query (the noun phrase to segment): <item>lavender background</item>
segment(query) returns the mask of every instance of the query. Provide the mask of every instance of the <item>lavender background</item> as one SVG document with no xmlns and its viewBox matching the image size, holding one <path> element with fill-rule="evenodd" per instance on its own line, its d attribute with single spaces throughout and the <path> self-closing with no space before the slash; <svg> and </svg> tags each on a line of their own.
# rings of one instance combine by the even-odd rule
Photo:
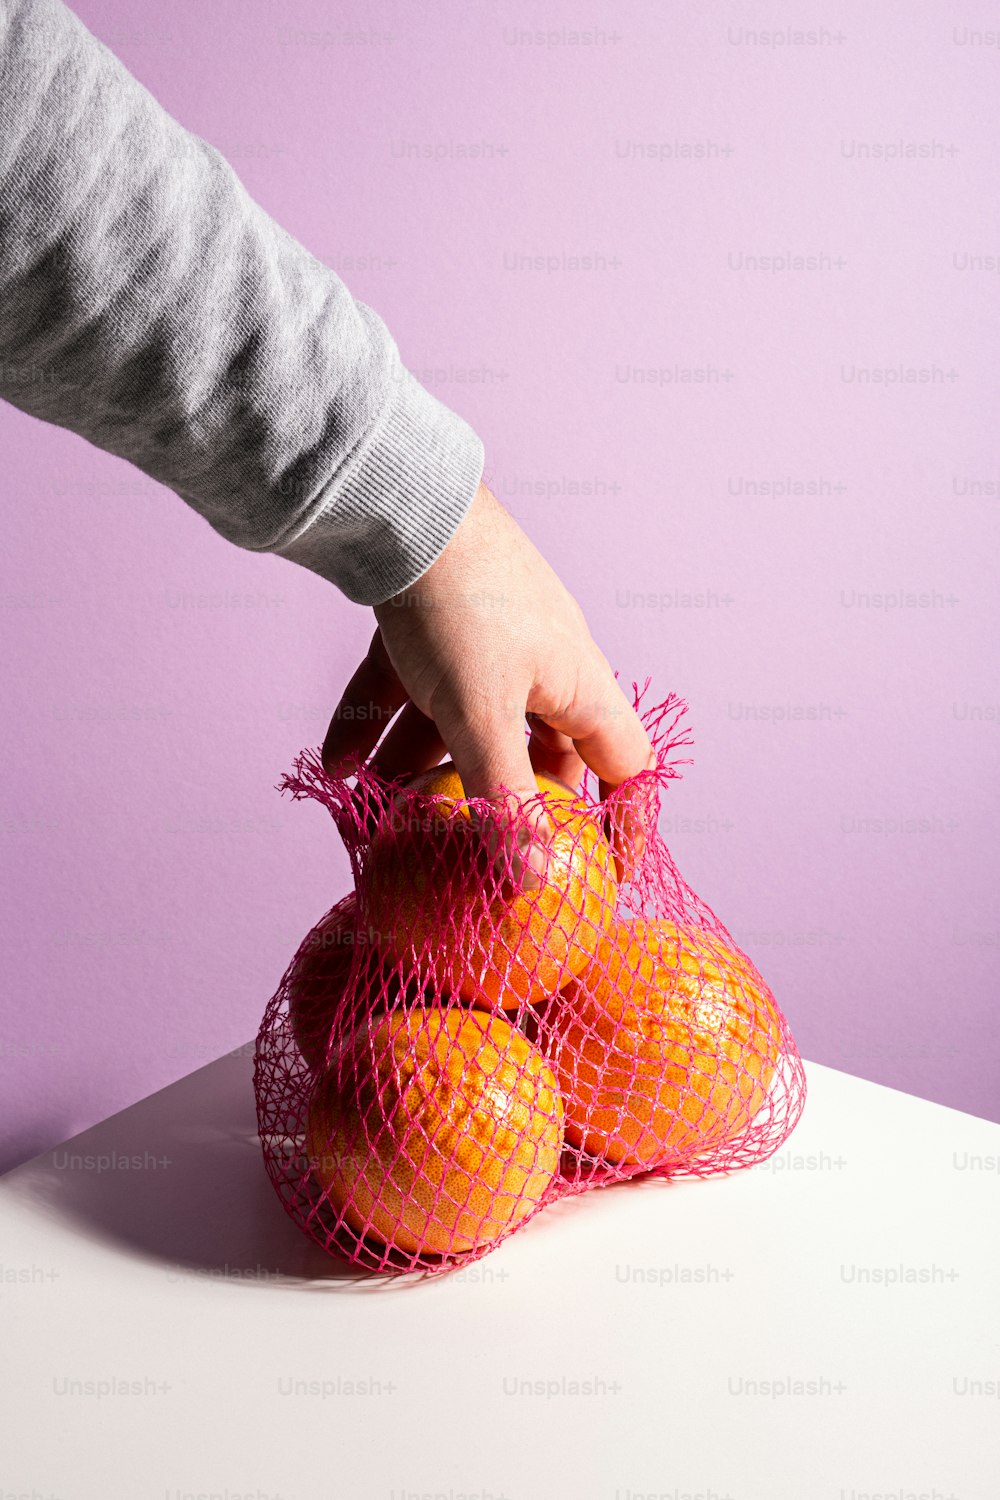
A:
<svg viewBox="0 0 1000 1500">
<path fill-rule="evenodd" d="M 998 1120 L 998 1042 L 996 549 L 1000 480 L 995 418 L 1000 235 L 997 201 L 996 8 L 841 4 L 794 23 L 786 7 L 527 4 L 294 3 L 178 0 L 152 15 L 125 0 L 78 0 L 77 11 L 178 118 L 229 155 L 254 195 L 387 319 L 411 368 L 484 436 L 488 480 L 581 599 L 596 637 L 620 673 L 689 697 L 697 763 L 669 793 L 663 829 L 682 869 L 769 976 L 808 1058 Z M 3 1165 L 13 1165 L 247 1040 L 297 941 L 346 886 L 347 864 L 322 813 L 280 798 L 273 786 L 301 746 L 315 743 L 372 630 L 371 616 L 292 564 L 232 549 L 172 495 L 77 439 L 1 407 L 4 623 L 10 642 L 3 669 Z M 802 268 L 761 267 L 762 257 L 812 257 Z M 927 373 L 911 383 L 878 379 L 902 367 Z"/>
</svg>

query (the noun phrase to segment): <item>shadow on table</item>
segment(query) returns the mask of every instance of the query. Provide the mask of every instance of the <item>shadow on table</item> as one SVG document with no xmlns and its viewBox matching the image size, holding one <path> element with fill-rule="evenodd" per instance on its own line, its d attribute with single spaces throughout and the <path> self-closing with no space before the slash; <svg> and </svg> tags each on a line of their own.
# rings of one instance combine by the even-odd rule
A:
<svg viewBox="0 0 1000 1500">
<path fill-rule="evenodd" d="M 265 1172 L 257 1131 L 252 1081 L 252 1048 L 240 1048 L 14 1170 L 5 1180 L 5 1189 L 30 1200 L 37 1210 L 70 1224 L 80 1233 L 168 1267 L 168 1281 L 193 1279 L 312 1292 L 414 1290 L 439 1276 L 378 1276 L 327 1254 L 287 1216 Z M 584 1199 L 576 1195 L 552 1204 L 533 1222 L 536 1239 L 561 1232 L 565 1219 L 583 1211 Z M 664 1191 L 668 1184 L 613 1184 L 602 1188 L 602 1196 L 622 1189 Z"/>
<path fill-rule="evenodd" d="M 114 1116 L 14 1172 L 7 1185 L 52 1216 L 73 1222 L 82 1232 L 172 1267 L 177 1280 L 193 1277 L 250 1285 L 282 1285 L 307 1290 L 380 1290 L 420 1285 L 419 1278 L 377 1278 L 329 1255 L 307 1238 L 285 1213 L 265 1173 L 257 1134 L 252 1084 L 252 1060 L 245 1048 L 228 1055 Z"/>
</svg>

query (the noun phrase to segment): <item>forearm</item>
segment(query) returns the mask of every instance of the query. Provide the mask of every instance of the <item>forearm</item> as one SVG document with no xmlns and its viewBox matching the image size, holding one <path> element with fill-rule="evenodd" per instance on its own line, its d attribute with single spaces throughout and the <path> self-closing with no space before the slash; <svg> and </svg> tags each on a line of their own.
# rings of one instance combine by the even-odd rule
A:
<svg viewBox="0 0 1000 1500">
<path fill-rule="evenodd" d="M 7 0 L 0 8 L 0 395 L 31 414 L 65 427 L 131 462 L 175 491 L 227 539 L 245 548 L 280 553 L 324 575 L 359 603 L 378 603 L 409 585 L 439 554 L 469 507 L 482 471 L 482 445 L 467 424 L 431 396 L 402 367 L 395 344 L 379 317 L 254 204 L 220 153 L 179 126 L 58 0 Z"/>
</svg>

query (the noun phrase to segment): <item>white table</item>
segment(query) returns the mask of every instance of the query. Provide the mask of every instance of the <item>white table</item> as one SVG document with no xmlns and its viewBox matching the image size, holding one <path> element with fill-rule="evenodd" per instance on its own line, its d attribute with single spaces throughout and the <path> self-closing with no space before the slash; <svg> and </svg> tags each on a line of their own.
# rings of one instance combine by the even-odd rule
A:
<svg viewBox="0 0 1000 1500">
<path fill-rule="evenodd" d="M 869 1495 L 994 1500 L 1000 1491 L 1000 1126 L 808 1064 L 810 1095 L 799 1130 L 772 1162 L 722 1180 L 624 1185 L 562 1202 L 469 1270 L 429 1281 L 355 1282 L 304 1238 L 283 1212 L 264 1174 L 255 1132 L 249 1046 L 201 1070 L 0 1179 L 3 1440 L 0 1446 L 0 1495 L 43 1500 L 207 1500 L 409 1500 L 409 1496 L 518 1500 L 680 1500 L 858 1500 Z"/>
</svg>

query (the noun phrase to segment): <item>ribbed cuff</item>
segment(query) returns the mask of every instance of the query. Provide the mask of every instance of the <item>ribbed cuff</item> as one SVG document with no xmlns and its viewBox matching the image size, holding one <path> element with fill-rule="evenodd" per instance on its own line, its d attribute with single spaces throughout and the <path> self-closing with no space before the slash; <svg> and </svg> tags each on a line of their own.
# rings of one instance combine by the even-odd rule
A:
<svg viewBox="0 0 1000 1500">
<path fill-rule="evenodd" d="M 381 604 L 417 580 L 439 556 L 466 515 L 480 483 L 484 462 L 484 445 L 469 425 L 432 395 L 400 364 L 391 378 L 392 391 L 387 408 L 371 436 L 327 488 L 319 509 L 304 531 L 274 551 L 334 583 L 350 600 L 363 605 Z"/>
</svg>

